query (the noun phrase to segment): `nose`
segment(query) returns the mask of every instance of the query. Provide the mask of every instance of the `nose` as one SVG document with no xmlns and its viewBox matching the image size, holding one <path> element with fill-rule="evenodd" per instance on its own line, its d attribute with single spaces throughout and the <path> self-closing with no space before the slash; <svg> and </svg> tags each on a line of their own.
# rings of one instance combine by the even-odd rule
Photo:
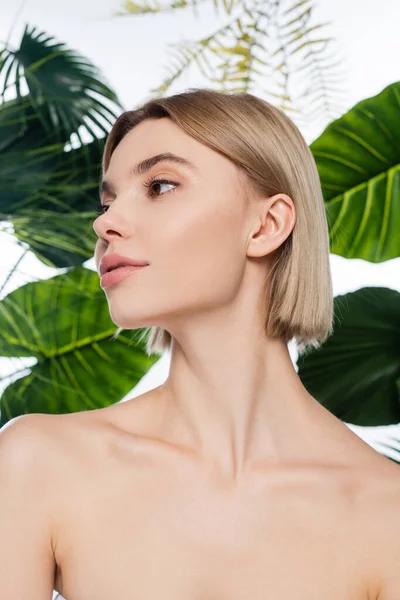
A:
<svg viewBox="0 0 400 600">
<path fill-rule="evenodd" d="M 99 239 L 107 240 L 117 237 L 128 235 L 128 223 L 116 211 L 111 214 L 109 206 L 106 213 L 100 215 L 93 221 L 93 228 Z"/>
</svg>

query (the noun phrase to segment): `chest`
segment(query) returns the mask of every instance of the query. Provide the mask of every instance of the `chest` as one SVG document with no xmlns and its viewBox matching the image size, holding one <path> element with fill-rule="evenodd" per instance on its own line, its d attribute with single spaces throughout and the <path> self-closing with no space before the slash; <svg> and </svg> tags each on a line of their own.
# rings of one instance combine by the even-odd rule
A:
<svg viewBox="0 0 400 600">
<path fill-rule="evenodd" d="M 132 477 L 116 475 L 98 479 L 77 491 L 60 535 L 57 560 L 60 568 L 55 588 L 68 600 L 108 600 L 112 598 L 143 600 L 285 600 L 339 600 L 364 600 L 368 597 L 363 575 L 360 540 L 354 537 L 348 505 L 327 487 L 295 483 L 291 485 L 267 486 L 260 482 L 235 495 L 221 489 L 206 490 L 201 479 L 176 480 L 160 473 L 139 471 Z"/>
</svg>

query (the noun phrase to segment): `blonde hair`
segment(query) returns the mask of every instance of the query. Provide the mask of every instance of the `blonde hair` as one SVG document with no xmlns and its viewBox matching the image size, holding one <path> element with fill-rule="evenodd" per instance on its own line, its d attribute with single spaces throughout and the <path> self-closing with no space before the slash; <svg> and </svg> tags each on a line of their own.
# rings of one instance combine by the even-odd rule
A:
<svg viewBox="0 0 400 600">
<path fill-rule="evenodd" d="M 247 176 L 248 187 L 267 197 L 280 193 L 287 194 L 294 202 L 296 213 L 296 222 L 290 235 L 278 249 L 276 261 L 268 275 L 269 281 L 265 287 L 266 307 L 264 325 L 268 336 L 283 338 L 287 344 L 294 337 L 300 354 L 319 347 L 333 331 L 333 295 L 329 256 L 330 252 L 328 226 L 319 176 L 313 155 L 299 129 L 286 114 L 266 101 L 248 93 L 231 93 L 202 88 L 191 88 L 187 92 L 151 99 L 134 110 L 128 110 L 120 115 L 111 129 L 104 148 L 102 166 L 104 175 L 108 168 L 112 154 L 123 137 L 144 119 L 168 117 L 190 136 L 233 161 Z M 160 354 L 171 347 L 172 335 L 166 330 L 156 325 L 145 329 L 147 355 Z M 113 340 L 123 329 L 119 328 Z"/>
</svg>

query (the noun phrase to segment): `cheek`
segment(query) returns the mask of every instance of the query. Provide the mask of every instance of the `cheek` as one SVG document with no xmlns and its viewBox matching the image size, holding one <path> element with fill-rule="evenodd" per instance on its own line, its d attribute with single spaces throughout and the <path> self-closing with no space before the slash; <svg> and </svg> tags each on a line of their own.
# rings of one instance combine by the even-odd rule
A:
<svg viewBox="0 0 400 600">
<path fill-rule="evenodd" d="M 197 296 L 205 294 L 209 296 L 210 291 L 215 295 L 219 289 L 221 295 L 230 295 L 238 286 L 243 273 L 244 261 L 244 241 L 243 214 L 229 206 L 216 202 L 207 209 L 202 205 L 201 210 L 195 211 L 191 210 L 179 215 L 176 220 L 165 225 L 158 241 L 158 248 L 162 249 L 163 255 L 159 256 L 158 264 L 163 271 L 163 275 L 179 294 L 185 292 L 185 297 L 191 293 Z"/>
</svg>

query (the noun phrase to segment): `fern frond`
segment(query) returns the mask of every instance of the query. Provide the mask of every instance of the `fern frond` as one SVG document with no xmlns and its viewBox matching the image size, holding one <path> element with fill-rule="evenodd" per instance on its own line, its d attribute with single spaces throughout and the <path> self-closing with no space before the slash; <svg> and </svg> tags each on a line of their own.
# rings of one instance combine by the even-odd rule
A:
<svg viewBox="0 0 400 600">
<path fill-rule="evenodd" d="M 329 97 L 330 90 L 336 88 L 341 80 L 335 70 L 342 60 L 335 64 L 330 57 L 326 57 L 328 45 L 333 41 L 333 37 L 319 34 L 330 22 L 312 23 L 315 5 L 311 0 L 208 0 L 217 8 L 222 8 L 228 17 L 234 8 L 240 9 L 241 13 L 204 38 L 172 45 L 175 51 L 172 69 L 158 87 L 153 89 L 150 93 L 163 94 L 193 65 L 197 66 L 202 76 L 225 91 L 243 90 L 248 92 L 251 87 L 264 89 L 263 83 L 266 79 L 277 87 L 274 91 L 272 86 L 268 84 L 268 94 L 280 101 L 279 108 L 302 115 L 307 106 L 312 109 L 313 121 L 321 105 L 328 113 L 333 109 L 335 101 Z M 128 0 L 123 4 L 128 14 L 158 13 L 190 7 L 194 8 L 206 0 L 140 0 L 132 1 Z M 292 87 L 298 77 L 300 93 L 293 94 Z M 306 97 L 308 103 L 301 104 Z"/>
<path fill-rule="evenodd" d="M 130 0 L 124 0 L 121 10 L 114 13 L 114 16 L 139 15 L 146 14 L 157 14 L 170 12 L 191 7 L 195 10 L 199 4 L 203 3 L 208 0 L 173 0 L 169 3 L 162 4 L 157 0 L 141 0 L 141 2 Z M 213 0 L 215 5 L 217 0 Z"/>
</svg>

